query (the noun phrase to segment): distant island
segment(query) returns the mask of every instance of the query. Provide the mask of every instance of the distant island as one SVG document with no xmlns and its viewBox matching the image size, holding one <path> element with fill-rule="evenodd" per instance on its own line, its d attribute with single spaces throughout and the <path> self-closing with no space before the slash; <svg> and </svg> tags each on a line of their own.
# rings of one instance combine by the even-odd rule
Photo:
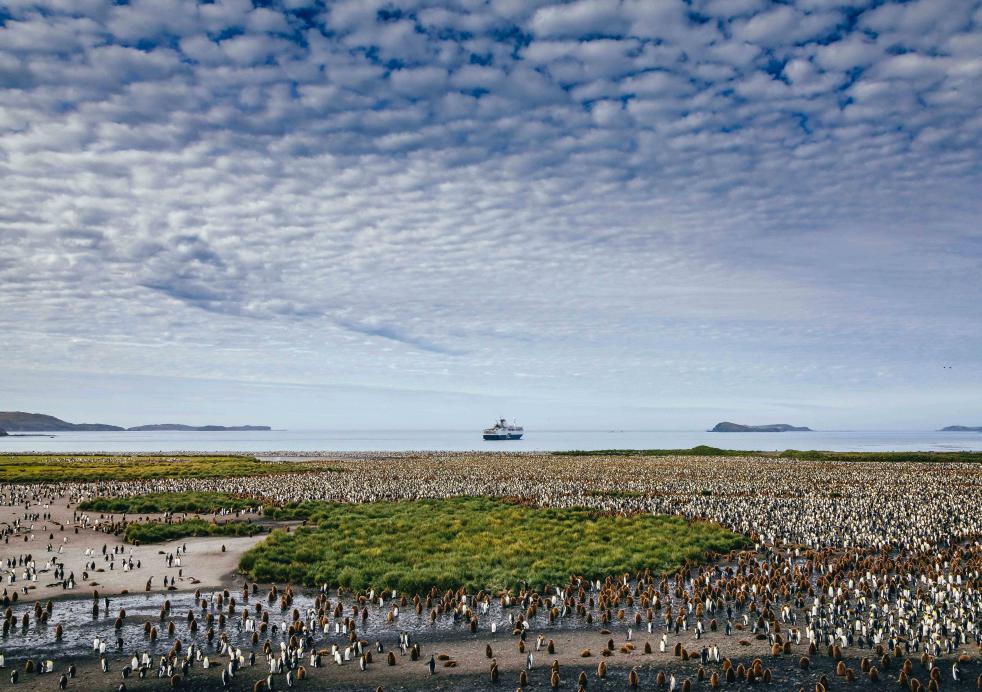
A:
<svg viewBox="0 0 982 692">
<path fill-rule="evenodd" d="M 799 432 L 811 432 L 811 429 L 807 427 L 798 427 L 786 424 L 779 424 L 759 425 L 755 426 L 738 424 L 730 422 L 720 422 L 708 432 L 786 432 L 790 431 Z"/>
<path fill-rule="evenodd" d="M 208 432 L 233 431 L 263 431 L 270 430 L 270 426 L 218 426 L 214 425 L 194 426 L 179 424 L 164 424 L 139 426 L 128 428 L 113 425 L 92 423 L 71 423 L 49 415 L 23 412 L 0 412 L 0 431 L 37 432 L 98 431 L 185 431 Z"/>
<path fill-rule="evenodd" d="M 271 426 L 257 426 L 253 425 L 235 426 L 220 426 L 214 425 L 194 426 L 179 424 L 155 424 L 153 425 L 146 425 L 127 428 L 128 431 L 196 431 L 203 432 L 226 431 L 266 431 L 271 430 Z"/>
<path fill-rule="evenodd" d="M 8 434 L 5 430 L 1 429 L 0 430 L 0 437 L 7 436 L 8 436 Z"/>
<path fill-rule="evenodd" d="M 982 432 L 982 426 L 976 426 L 976 427 L 957 425 L 951 425 L 953 426 L 948 426 L 941 429 L 941 432 Z"/>
</svg>

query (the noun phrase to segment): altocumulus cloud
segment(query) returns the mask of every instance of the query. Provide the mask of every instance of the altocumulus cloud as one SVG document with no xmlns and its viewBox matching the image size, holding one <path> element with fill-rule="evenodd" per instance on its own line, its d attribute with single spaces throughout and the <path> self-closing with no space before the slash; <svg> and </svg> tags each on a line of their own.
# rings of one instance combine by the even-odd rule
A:
<svg viewBox="0 0 982 692">
<path fill-rule="evenodd" d="M 351 2 L 330 3 L 156 0 L 9 1 L 0 15 L 0 371 L 131 374 L 445 390 L 557 401 L 615 401 L 640 408 L 668 400 L 722 408 L 801 396 L 800 405 L 833 404 L 842 390 L 856 393 L 855 408 L 888 396 L 912 404 L 981 385 L 980 216 L 982 212 L 982 5 L 964 0 L 762 2 L 758 0 Z M 963 373 L 953 382 L 936 379 L 941 362 L 957 362 Z"/>
</svg>

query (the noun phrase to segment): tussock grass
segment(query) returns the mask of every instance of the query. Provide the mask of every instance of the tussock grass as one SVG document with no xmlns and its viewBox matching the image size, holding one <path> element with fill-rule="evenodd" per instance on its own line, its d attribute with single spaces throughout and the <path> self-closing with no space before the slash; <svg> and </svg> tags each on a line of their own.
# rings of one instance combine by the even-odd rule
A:
<svg viewBox="0 0 982 692">
<path fill-rule="evenodd" d="M 244 498 L 229 493 L 213 492 L 163 492 L 129 497 L 102 497 L 80 503 L 77 508 L 84 511 L 115 513 L 143 514 L 168 512 L 173 513 L 212 513 L 221 509 L 242 510 L 259 505 L 260 501 L 254 498 Z"/>
<path fill-rule="evenodd" d="M 937 463 L 941 462 L 962 463 L 982 463 L 982 452 L 957 451 L 953 452 L 925 452 L 909 451 L 887 452 L 843 452 L 787 449 L 782 452 L 723 449 L 704 445 L 700 445 L 687 449 L 643 449 L 573 450 L 551 452 L 555 456 L 685 456 L 731 457 L 768 457 L 794 460 L 842 462 L 856 461 L 861 462 L 886 462 L 901 463 L 920 462 Z"/>
<path fill-rule="evenodd" d="M 746 545 L 745 538 L 711 523 L 687 521 L 679 517 L 644 515 L 620 516 L 603 515 L 584 508 L 565 509 L 530 507 L 482 497 L 462 497 L 438 500 L 382 502 L 367 504 L 308 503 L 305 508 L 311 524 L 289 533 L 278 531 L 243 556 L 239 568 L 254 581 L 339 586 L 354 589 L 378 588 L 420 593 L 431 588 L 514 589 L 523 579 L 534 588 L 565 582 L 573 574 L 597 578 L 650 568 L 656 571 L 670 571 L 687 561 L 703 559 L 708 552 L 724 552 Z"/>
<path fill-rule="evenodd" d="M 264 508 L 264 515 L 269 519 L 280 521 L 288 521 L 307 520 L 323 506 L 325 502 L 306 500 L 301 502 L 293 502 L 281 505 L 275 505 Z"/>
<path fill-rule="evenodd" d="M 182 455 L 178 456 L 126 455 L 0 455 L 0 482 L 15 483 L 133 480 L 175 478 L 206 478 L 248 476 L 307 471 L 312 469 L 304 464 L 288 462 L 266 462 L 247 456 Z"/>
<path fill-rule="evenodd" d="M 139 545 L 163 542 L 189 537 L 224 536 L 252 536 L 261 533 L 264 529 L 260 525 L 242 521 L 232 521 L 224 523 L 214 523 L 198 519 L 190 519 L 184 521 L 167 523 L 163 522 L 147 522 L 131 523 L 127 525 L 124 536 L 126 542 Z"/>
</svg>

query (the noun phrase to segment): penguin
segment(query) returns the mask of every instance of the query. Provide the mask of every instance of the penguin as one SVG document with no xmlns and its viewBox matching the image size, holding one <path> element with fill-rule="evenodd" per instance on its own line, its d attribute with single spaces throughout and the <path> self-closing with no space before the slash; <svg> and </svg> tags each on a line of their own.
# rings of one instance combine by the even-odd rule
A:
<svg viewBox="0 0 982 692">
<path fill-rule="evenodd" d="M 436 663 L 433 655 L 432 654 L 427 664 L 429 671 L 431 675 L 435 674 Z"/>
</svg>

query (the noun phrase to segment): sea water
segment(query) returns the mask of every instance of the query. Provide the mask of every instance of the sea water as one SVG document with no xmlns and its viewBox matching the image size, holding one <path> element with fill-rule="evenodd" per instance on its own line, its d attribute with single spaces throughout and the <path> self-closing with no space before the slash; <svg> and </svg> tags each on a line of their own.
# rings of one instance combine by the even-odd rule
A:
<svg viewBox="0 0 982 692">
<path fill-rule="evenodd" d="M 246 451 L 252 452 L 419 451 L 539 451 L 629 449 L 679 449 L 702 445 L 731 449 L 776 451 L 785 449 L 851 451 L 939 451 L 982 450 L 982 433 L 867 431 L 827 431 L 771 433 L 713 433 L 704 431 L 576 430 L 538 430 L 529 425 L 525 438 L 517 441 L 483 441 L 480 430 L 286 430 L 231 432 L 57 432 L 43 435 L 0 437 L 0 452 L 185 452 Z"/>
</svg>

